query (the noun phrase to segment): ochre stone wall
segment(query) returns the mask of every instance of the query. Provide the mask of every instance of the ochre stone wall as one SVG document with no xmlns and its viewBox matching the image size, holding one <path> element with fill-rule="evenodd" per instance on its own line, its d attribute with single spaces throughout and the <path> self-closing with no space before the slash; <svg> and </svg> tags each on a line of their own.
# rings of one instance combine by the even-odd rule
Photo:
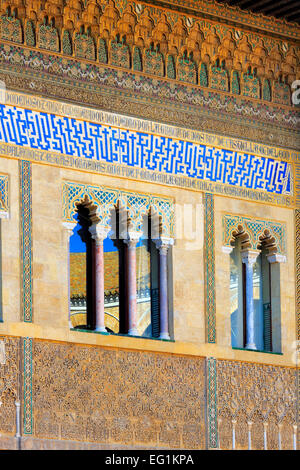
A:
<svg viewBox="0 0 300 470">
<path fill-rule="evenodd" d="M 106 349 L 62 343 L 56 343 L 34 340 L 33 345 L 33 403 L 34 437 L 95 442 L 133 446 L 145 445 L 149 447 L 182 448 L 205 448 L 204 391 L 205 386 L 204 359 L 179 356 L 168 356 L 161 354 Z"/>
</svg>

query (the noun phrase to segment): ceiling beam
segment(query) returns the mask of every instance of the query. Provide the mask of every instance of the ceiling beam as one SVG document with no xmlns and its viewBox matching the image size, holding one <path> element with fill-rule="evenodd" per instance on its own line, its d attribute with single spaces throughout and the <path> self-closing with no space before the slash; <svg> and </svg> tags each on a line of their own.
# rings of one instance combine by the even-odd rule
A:
<svg viewBox="0 0 300 470">
<path fill-rule="evenodd" d="M 287 19 L 288 18 L 291 19 L 291 22 L 292 21 L 296 21 L 296 19 L 292 19 L 290 18 L 292 18 L 296 17 L 298 20 L 300 13 L 300 9 L 299 9 L 294 12 L 290 14 L 285 15 Z"/>
<path fill-rule="evenodd" d="M 273 3 L 274 6 L 274 0 L 261 0 L 259 1 L 252 1 L 248 8 L 252 11 L 260 7 L 266 6 L 268 4 Z"/>
<path fill-rule="evenodd" d="M 281 6 L 281 5 L 285 5 L 286 6 L 291 3 L 298 4 L 299 4 L 299 1 L 291 0 L 283 0 L 279 1 L 275 1 L 277 2 L 271 1 L 273 2 L 269 5 L 267 5 L 259 10 L 263 13 L 270 11 L 271 9 L 271 15 L 273 10 Z"/>
<path fill-rule="evenodd" d="M 293 14 L 291 13 L 289 14 L 285 13 L 295 8 L 295 13 L 299 11 L 297 9 L 296 11 L 296 7 L 299 6 L 299 1 L 295 1 L 297 2 L 294 2 L 290 5 L 285 5 L 284 7 L 280 8 L 279 9 L 275 7 L 270 13 L 270 15 L 274 16 L 282 13 L 282 16 L 287 16 Z"/>
<path fill-rule="evenodd" d="M 249 0 L 240 0 L 236 2 L 235 5 L 235 6 L 239 6 L 240 7 L 244 5 L 244 4 L 251 3 Z"/>
</svg>

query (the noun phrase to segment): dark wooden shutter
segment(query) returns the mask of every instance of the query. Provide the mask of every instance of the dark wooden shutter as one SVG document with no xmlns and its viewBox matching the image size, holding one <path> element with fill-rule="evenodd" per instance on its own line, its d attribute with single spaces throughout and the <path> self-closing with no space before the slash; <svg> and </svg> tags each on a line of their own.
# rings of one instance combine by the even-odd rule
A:
<svg viewBox="0 0 300 470">
<path fill-rule="evenodd" d="M 151 317 L 152 333 L 152 337 L 159 337 L 160 332 L 160 328 L 159 307 L 159 290 L 158 288 L 154 288 L 152 289 L 151 290 Z"/>
<path fill-rule="evenodd" d="M 264 346 L 264 350 L 267 351 L 271 351 L 272 349 L 272 333 L 271 312 L 271 303 L 269 302 L 264 304 L 263 305 L 263 330 Z"/>
</svg>

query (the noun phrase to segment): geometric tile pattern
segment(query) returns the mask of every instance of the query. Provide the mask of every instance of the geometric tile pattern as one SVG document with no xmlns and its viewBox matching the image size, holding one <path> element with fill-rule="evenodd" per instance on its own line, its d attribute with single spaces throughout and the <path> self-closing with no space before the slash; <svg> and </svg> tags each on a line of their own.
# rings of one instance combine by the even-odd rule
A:
<svg viewBox="0 0 300 470">
<path fill-rule="evenodd" d="M 33 433 L 33 425 L 32 402 L 32 338 L 24 338 L 23 341 L 24 380 L 23 387 L 24 385 L 24 394 L 23 425 L 23 433 L 28 435 Z"/>
<path fill-rule="evenodd" d="M 208 357 L 207 360 L 207 418 L 208 440 L 208 449 L 218 448 L 218 423 L 217 390 L 217 380 L 216 363 L 216 359 L 212 357 Z"/>
<path fill-rule="evenodd" d="M 7 213 L 9 209 L 9 205 L 8 188 L 8 175 L 2 175 L 1 173 L 0 178 L 0 213 L 3 213 L 1 212 Z"/>
<path fill-rule="evenodd" d="M 12 106 L 0 105 L 0 141 L 6 143 L 28 148 L 54 152 L 92 160 L 101 161 L 170 174 L 177 175 L 234 186 L 265 191 L 269 193 L 293 195 L 293 184 L 292 167 L 290 163 L 270 158 L 259 157 L 254 155 L 237 151 L 231 151 L 214 147 L 141 132 L 120 129 L 109 126 L 56 115 L 18 108 Z"/>
<path fill-rule="evenodd" d="M 20 193 L 21 215 L 20 221 L 21 241 L 21 262 L 22 268 L 21 272 L 22 278 L 22 295 L 21 300 L 23 322 L 32 322 L 33 318 L 32 297 L 32 193 L 31 195 L 32 187 L 31 163 L 27 161 L 19 161 L 20 185 Z"/>
<path fill-rule="evenodd" d="M 223 222 L 223 246 L 232 247 L 231 243 L 234 239 L 232 233 L 237 230 L 240 225 L 242 226 L 244 230 L 249 236 L 249 240 L 251 247 L 251 249 L 256 250 L 257 246 L 260 242 L 259 238 L 267 228 L 275 239 L 278 254 L 286 255 L 286 226 L 284 223 L 274 222 L 246 217 L 235 215 L 227 214 L 223 216 L 222 224 Z"/>
<path fill-rule="evenodd" d="M 205 231 L 205 292 L 206 314 L 206 325 L 207 343 L 216 343 L 216 317 L 215 294 L 215 257 L 214 234 L 214 200 L 213 195 L 209 193 L 204 193 L 204 209 Z"/>
<path fill-rule="evenodd" d="M 148 214 L 150 208 L 161 218 L 162 232 L 163 236 L 174 237 L 174 207 L 173 200 L 169 198 L 137 193 L 99 186 L 88 185 L 72 182 L 64 182 L 62 191 L 63 199 L 63 220 L 66 222 L 75 222 L 76 208 L 75 203 L 81 201 L 85 195 L 98 207 L 97 214 L 101 220 L 101 224 L 108 228 L 110 227 L 111 211 L 119 203 L 124 209 L 128 211 L 128 217 L 130 218 L 132 230 L 137 231 L 141 231 L 143 226 L 143 215 Z"/>
</svg>

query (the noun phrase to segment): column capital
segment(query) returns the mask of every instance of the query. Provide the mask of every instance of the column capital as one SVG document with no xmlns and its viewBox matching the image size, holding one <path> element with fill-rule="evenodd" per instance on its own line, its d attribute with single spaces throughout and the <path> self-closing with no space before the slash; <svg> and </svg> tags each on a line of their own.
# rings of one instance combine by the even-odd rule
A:
<svg viewBox="0 0 300 470">
<path fill-rule="evenodd" d="M 73 234 L 73 230 L 76 226 L 77 224 L 74 222 L 62 222 L 62 225 L 63 227 L 66 231 L 68 236 L 71 237 Z"/>
<path fill-rule="evenodd" d="M 0 219 L 9 219 L 9 212 L 0 212 Z"/>
<path fill-rule="evenodd" d="M 260 253 L 259 251 L 250 250 L 246 249 L 241 251 L 242 258 L 242 262 L 246 264 L 253 265 L 256 261 L 257 258 Z"/>
<path fill-rule="evenodd" d="M 157 249 L 163 254 L 167 254 L 168 249 L 172 246 L 174 245 L 174 239 L 165 237 L 162 237 L 156 240 L 153 240 L 156 245 Z"/>
<path fill-rule="evenodd" d="M 109 228 L 98 222 L 96 222 L 89 227 L 89 232 L 90 232 L 93 239 L 95 240 L 97 245 L 100 244 L 100 245 L 103 244 L 104 239 L 106 238 L 109 232 Z"/>
<path fill-rule="evenodd" d="M 143 233 L 138 231 L 134 231 L 128 230 L 130 231 L 121 233 L 120 237 L 128 246 L 129 247 L 135 247 L 141 237 L 142 237 Z"/>
<path fill-rule="evenodd" d="M 267 260 L 268 260 L 270 264 L 277 263 L 285 263 L 286 261 L 286 256 L 276 253 L 275 254 L 267 255 Z"/>
</svg>

